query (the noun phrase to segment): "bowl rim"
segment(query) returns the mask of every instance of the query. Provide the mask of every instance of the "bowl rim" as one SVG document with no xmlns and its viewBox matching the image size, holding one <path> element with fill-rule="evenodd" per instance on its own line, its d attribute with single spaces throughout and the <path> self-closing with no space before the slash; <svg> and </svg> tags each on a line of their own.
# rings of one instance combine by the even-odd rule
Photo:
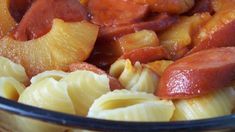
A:
<svg viewBox="0 0 235 132">
<path fill-rule="evenodd" d="M 90 130 L 107 131 L 142 131 L 140 132 L 147 131 L 173 131 L 171 130 L 177 131 L 188 130 L 192 131 L 207 130 L 232 129 L 235 129 L 235 114 L 220 117 L 207 119 L 187 121 L 165 122 L 138 122 L 118 121 L 114 121 L 98 119 L 72 115 L 43 109 L 23 104 L 10 100 L 0 97 L 0 110 L 17 115 L 34 119 L 50 123 L 68 127 L 84 129 Z"/>
</svg>

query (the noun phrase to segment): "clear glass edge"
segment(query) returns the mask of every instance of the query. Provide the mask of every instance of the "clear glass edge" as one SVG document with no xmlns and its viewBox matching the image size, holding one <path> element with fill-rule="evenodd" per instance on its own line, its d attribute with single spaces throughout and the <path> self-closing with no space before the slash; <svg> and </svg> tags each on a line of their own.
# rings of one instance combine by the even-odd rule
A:
<svg viewBox="0 0 235 132">
<path fill-rule="evenodd" d="M 89 130 L 106 131 L 172 131 L 172 130 L 176 131 L 191 130 L 189 131 L 212 130 L 220 130 L 224 129 L 235 130 L 235 115 L 229 115 L 215 118 L 198 120 L 188 121 L 166 122 L 135 122 L 117 121 L 113 121 L 97 119 L 90 118 L 72 115 L 42 109 L 35 107 L 22 104 L 13 101 L 0 97 L 0 109 L 6 112 L 15 114 L 23 117 L 27 117 L 38 120 L 58 125 L 75 128 L 85 129 Z"/>
</svg>

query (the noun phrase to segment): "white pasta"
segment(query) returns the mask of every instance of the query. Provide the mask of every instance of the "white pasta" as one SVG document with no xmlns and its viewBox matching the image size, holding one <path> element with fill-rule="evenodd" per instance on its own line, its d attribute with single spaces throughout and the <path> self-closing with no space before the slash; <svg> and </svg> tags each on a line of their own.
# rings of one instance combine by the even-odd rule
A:
<svg viewBox="0 0 235 132">
<path fill-rule="evenodd" d="M 222 90 L 219 90 L 214 93 L 200 97 L 189 99 L 179 100 L 174 102 L 176 109 L 172 120 L 193 120 L 197 119 L 210 118 L 231 114 L 232 111 L 234 107 L 235 97 L 235 92 L 233 87 L 229 87 Z"/>
<path fill-rule="evenodd" d="M 134 91 L 138 91 L 150 93 L 154 93 L 155 90 L 157 86 L 159 79 L 157 75 L 153 72 L 147 68 L 142 66 L 141 65 L 139 62 L 135 63 L 135 65 L 132 65 L 130 61 L 131 60 L 126 60 L 120 59 L 122 60 L 118 60 L 113 64 L 112 65 L 110 69 L 110 74 L 115 77 L 119 79 L 120 82 L 126 89 Z"/>
<path fill-rule="evenodd" d="M 24 67 L 20 65 L 15 63 L 8 59 L 4 57 L 0 56 L 0 77 L 12 77 L 19 81 L 19 82 L 24 83 L 28 81 L 28 78 L 25 71 Z"/>
<path fill-rule="evenodd" d="M 26 89 L 21 95 L 18 102 L 23 103 L 28 105 L 35 106 L 41 108 L 55 111 L 60 112 L 62 112 L 70 114 L 75 114 L 75 110 L 72 102 L 67 92 L 67 85 L 64 83 L 59 82 L 52 78 L 47 78 L 43 80 L 33 84 L 27 88 Z M 43 122 L 37 121 L 30 119 L 20 117 L 16 117 L 17 123 L 21 131 L 29 132 L 33 131 L 34 132 L 53 132 L 51 131 L 61 132 L 65 131 L 67 128 L 60 127 Z"/>
<path fill-rule="evenodd" d="M 67 76 L 61 80 L 61 82 L 65 82 L 68 86 L 68 92 L 71 99 L 74 105 L 76 112 L 76 114 L 84 116 L 86 116 L 90 106 L 92 105 L 93 101 L 102 95 L 110 91 L 109 82 L 107 75 L 99 75 L 93 72 L 89 71 L 78 70 L 76 71 L 71 73 Z"/>
<path fill-rule="evenodd" d="M 13 78 L 11 77 L 0 77 L 0 96 L 5 98 L 17 101 L 19 97 L 20 94 L 24 91 L 25 87 L 25 86 Z"/>
<path fill-rule="evenodd" d="M 27 88 L 24 91 L 21 95 L 19 99 L 19 102 L 22 103 L 50 110 L 67 113 L 74 114 L 75 114 L 74 108 L 71 100 L 68 94 L 67 89 L 67 85 L 64 83 L 59 82 L 52 78 L 48 78 L 36 83 L 35 83 L 31 85 Z"/>
<path fill-rule="evenodd" d="M 51 70 L 53 71 L 46 71 L 39 74 L 33 77 L 32 78 L 30 81 L 32 84 L 45 79 L 46 78 L 53 78 L 58 81 L 69 74 L 70 73 L 68 73 L 61 71 Z"/>
<path fill-rule="evenodd" d="M 94 102 L 89 110 L 88 117 L 98 118 L 111 120 L 130 121 L 169 121 L 171 118 L 175 109 L 173 104 L 171 101 L 163 100 L 159 100 L 159 98 L 151 94 L 143 93 L 145 92 L 140 92 L 124 90 L 115 90 L 115 91 L 107 93 L 99 98 Z"/>
</svg>

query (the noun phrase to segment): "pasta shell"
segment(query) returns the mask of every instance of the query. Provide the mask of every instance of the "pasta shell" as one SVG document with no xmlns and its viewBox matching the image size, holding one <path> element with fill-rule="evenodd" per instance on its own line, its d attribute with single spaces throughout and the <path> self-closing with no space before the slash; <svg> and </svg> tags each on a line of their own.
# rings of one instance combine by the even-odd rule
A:
<svg viewBox="0 0 235 132">
<path fill-rule="evenodd" d="M 25 90 L 21 95 L 19 99 L 19 102 L 22 103 L 37 107 L 55 111 L 73 114 L 75 114 L 74 108 L 71 100 L 68 94 L 67 89 L 67 85 L 64 83 L 60 83 L 54 79 L 52 78 L 48 78 L 36 83 L 35 83 L 31 85 L 27 88 Z"/>
<path fill-rule="evenodd" d="M 19 97 L 20 94 L 24 91 L 25 87 L 25 86 L 13 78 L 11 77 L 0 77 L 0 96 L 11 100 L 17 101 Z"/>
<path fill-rule="evenodd" d="M 76 71 L 71 73 L 60 81 L 66 83 L 68 86 L 68 92 L 71 99 L 74 105 L 76 112 L 76 114 L 83 116 L 86 116 L 89 108 L 92 105 L 93 101 L 102 95 L 110 91 L 109 82 L 107 75 L 99 75 L 93 72 L 89 71 L 82 70 L 78 70 Z"/>
<path fill-rule="evenodd" d="M 59 82 L 52 78 L 47 78 L 43 80 L 33 84 L 26 89 L 21 95 L 18 102 L 33 106 L 50 110 L 54 111 L 67 113 L 70 114 L 75 114 L 75 112 L 74 107 L 67 92 L 67 85 L 63 83 L 59 83 Z M 23 117 L 16 117 L 17 125 L 19 127 L 20 131 L 29 132 L 63 132 L 69 128 L 67 128 L 61 127 L 43 122 L 30 119 Z"/>
<path fill-rule="evenodd" d="M 157 86 L 159 79 L 159 77 L 153 72 L 147 68 L 144 67 L 139 63 L 138 62 L 133 65 L 131 64 L 130 60 L 124 60 L 122 59 L 117 61 L 111 66 L 110 70 L 110 74 L 115 77 L 118 78 L 120 82 L 126 89 L 134 91 L 138 91 L 150 93 L 154 93 L 155 90 Z"/>
<path fill-rule="evenodd" d="M 234 104 L 235 94 L 234 88 L 230 87 L 220 90 L 219 90 L 214 93 L 200 97 L 189 99 L 179 100 L 174 102 L 176 109 L 172 120 L 191 120 L 200 119 L 217 117 L 226 115 L 231 114 L 232 111 L 234 107 Z"/>
<path fill-rule="evenodd" d="M 139 92 L 124 90 L 115 90 L 115 91 L 107 93 L 96 100 L 95 101 L 89 110 L 88 117 L 98 118 L 111 120 L 130 121 L 169 121 L 171 118 L 175 109 L 173 104 L 172 101 L 163 100 L 159 100 L 159 98 L 151 94 L 148 94 L 143 92 Z"/>
<path fill-rule="evenodd" d="M 0 56 L 0 66 L 1 64 L 0 71 L 0 77 L 12 77 L 19 81 L 19 82 L 24 83 L 28 81 L 28 78 L 25 71 L 24 67 L 20 65 L 15 63 L 8 59 L 4 57 Z"/>
<path fill-rule="evenodd" d="M 61 71 L 51 70 L 53 71 L 46 71 L 39 74 L 31 78 L 33 79 L 30 80 L 31 84 L 38 82 L 45 79 L 46 78 L 53 78 L 58 81 L 62 79 L 64 77 L 68 75 L 68 73 Z"/>
</svg>

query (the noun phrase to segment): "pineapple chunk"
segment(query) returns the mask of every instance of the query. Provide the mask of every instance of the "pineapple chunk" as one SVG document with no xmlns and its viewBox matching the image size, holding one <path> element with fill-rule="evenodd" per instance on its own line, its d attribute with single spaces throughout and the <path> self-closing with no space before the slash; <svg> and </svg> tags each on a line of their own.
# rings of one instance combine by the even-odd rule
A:
<svg viewBox="0 0 235 132">
<path fill-rule="evenodd" d="M 92 50 L 98 34 L 98 27 L 85 21 L 79 22 L 75 22 L 67 23 L 62 20 L 58 19 L 54 19 L 53 24 L 51 31 L 47 34 L 37 39 L 24 42 L 15 40 L 7 36 L 0 40 L 0 55 L 4 56 L 24 66 L 28 75 L 31 77 L 41 72 L 48 70 L 62 70 L 70 64 L 79 61 L 84 61 L 89 55 Z"/>
<path fill-rule="evenodd" d="M 225 9 L 232 8 L 235 6 L 235 0 L 213 0 L 212 2 L 212 6 L 215 11 L 217 12 L 221 11 Z"/>
<path fill-rule="evenodd" d="M 122 52 L 126 52 L 136 49 L 146 47 L 155 47 L 159 46 L 159 41 L 157 36 L 155 32 L 150 30 L 143 30 L 135 33 L 133 33 L 123 36 L 117 40 L 117 42 L 120 46 L 122 50 Z"/>
<path fill-rule="evenodd" d="M 169 65 L 173 63 L 173 61 L 166 60 L 162 60 L 160 61 L 156 61 L 146 64 L 145 66 L 150 69 L 156 73 L 160 76 L 162 75 L 165 70 Z"/>
<path fill-rule="evenodd" d="M 9 11 L 10 1 L 11 0 L 1 0 L 0 3 L 0 38 L 6 35 L 16 24 L 15 20 L 12 17 Z"/>
<path fill-rule="evenodd" d="M 89 0 L 80 0 L 80 3 L 85 6 L 87 6 Z"/>
<path fill-rule="evenodd" d="M 192 42 L 192 36 L 198 32 L 198 31 L 211 17 L 209 13 L 204 13 L 200 14 L 196 14 L 190 17 L 181 17 L 181 18 L 178 23 L 177 23 L 167 30 L 162 33 L 159 37 L 161 45 L 162 45 L 167 48 L 173 58 L 175 58 L 175 56 L 180 56 L 176 53 L 180 50 L 185 48 L 191 44 Z"/>
<path fill-rule="evenodd" d="M 153 11 L 151 12 L 166 12 L 172 14 L 180 14 L 186 12 L 192 8 L 195 4 L 195 1 L 193 0 L 133 0 L 136 2 L 142 4 L 147 4 L 149 5 L 151 10 Z"/>
</svg>

